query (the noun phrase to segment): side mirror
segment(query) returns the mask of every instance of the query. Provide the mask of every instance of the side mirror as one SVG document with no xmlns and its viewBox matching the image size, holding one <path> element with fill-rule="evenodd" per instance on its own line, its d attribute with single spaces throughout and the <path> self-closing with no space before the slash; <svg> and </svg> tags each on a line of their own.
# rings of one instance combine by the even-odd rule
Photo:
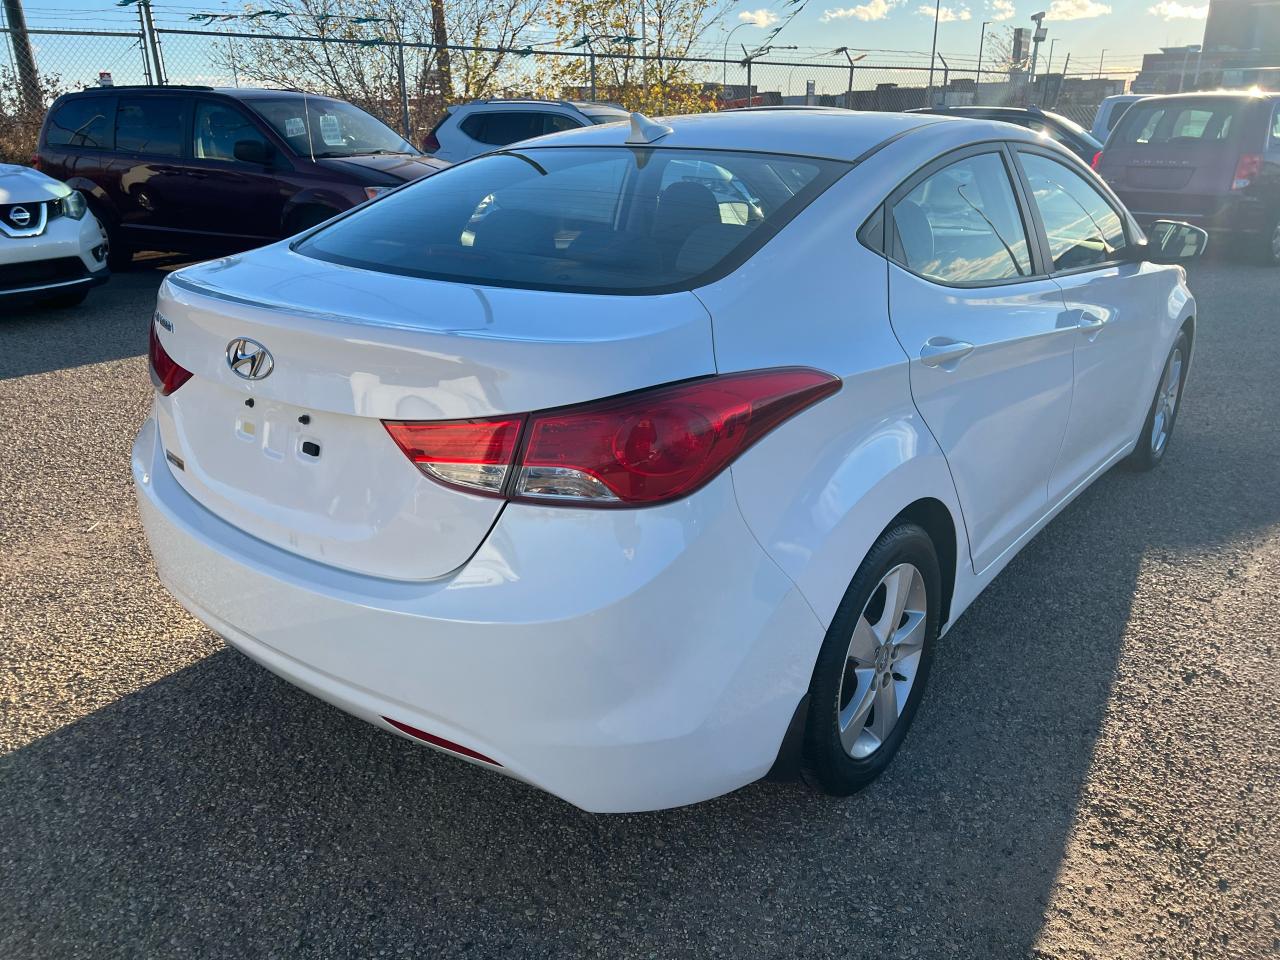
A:
<svg viewBox="0 0 1280 960">
<path fill-rule="evenodd" d="M 272 151 L 267 144 L 259 140 L 240 140 L 235 143 L 233 152 L 236 160 L 242 162 L 261 165 L 269 165 L 272 161 Z"/>
<path fill-rule="evenodd" d="M 1141 257 L 1148 262 L 1167 264 L 1187 262 L 1200 256 L 1204 251 L 1208 242 L 1208 235 L 1205 230 L 1184 222 L 1168 220 L 1158 220 L 1153 223 L 1148 231 L 1148 242 Z"/>
</svg>

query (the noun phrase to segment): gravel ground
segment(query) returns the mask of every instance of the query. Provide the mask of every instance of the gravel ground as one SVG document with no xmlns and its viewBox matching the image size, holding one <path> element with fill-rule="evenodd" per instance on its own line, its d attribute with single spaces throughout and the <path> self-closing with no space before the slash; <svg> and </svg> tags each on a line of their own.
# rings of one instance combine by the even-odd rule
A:
<svg viewBox="0 0 1280 960">
<path fill-rule="evenodd" d="M 939 650 L 929 695 L 897 763 L 873 788 L 850 800 L 827 799 L 790 784 L 758 784 L 697 807 L 646 815 L 590 816 L 529 788 L 379 732 L 290 687 L 223 645 L 169 599 L 155 580 L 132 501 L 127 450 L 149 403 L 145 335 L 160 267 L 118 276 L 79 310 L 2 313 L 0 340 L 0 957 L 636 957 L 1253 958 L 1280 954 L 1280 485 L 1277 446 L 1280 271 L 1210 262 L 1193 270 L 1203 318 L 1186 405 L 1166 463 L 1152 475 L 1109 474 L 1041 534 L 964 616 Z"/>
</svg>

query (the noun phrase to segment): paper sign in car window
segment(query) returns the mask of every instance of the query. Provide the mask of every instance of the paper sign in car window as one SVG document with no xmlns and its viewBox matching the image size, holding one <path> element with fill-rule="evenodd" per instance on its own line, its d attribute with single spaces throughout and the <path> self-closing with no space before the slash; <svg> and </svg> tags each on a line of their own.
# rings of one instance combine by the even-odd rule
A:
<svg viewBox="0 0 1280 960">
<path fill-rule="evenodd" d="M 326 145 L 333 146 L 340 146 L 344 144 L 338 119 L 335 115 L 328 114 L 319 115 L 321 136 Z"/>
<path fill-rule="evenodd" d="M 287 117 L 285 123 L 285 133 L 288 138 L 300 137 L 305 135 L 305 126 L 302 117 Z"/>
</svg>

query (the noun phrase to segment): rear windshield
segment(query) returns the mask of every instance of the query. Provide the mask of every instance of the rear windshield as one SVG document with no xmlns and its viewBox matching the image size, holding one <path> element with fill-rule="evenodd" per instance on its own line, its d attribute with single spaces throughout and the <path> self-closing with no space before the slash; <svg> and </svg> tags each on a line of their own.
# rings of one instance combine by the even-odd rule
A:
<svg viewBox="0 0 1280 960">
<path fill-rule="evenodd" d="M 1214 100 L 1198 99 L 1194 101 L 1163 101 L 1157 100 L 1135 102 L 1124 114 L 1122 122 L 1113 136 L 1114 144 L 1135 146 L 1208 144 L 1227 141 L 1239 125 L 1246 103 L 1235 99 Z"/>
<path fill-rule="evenodd" d="M 599 293 L 657 293 L 690 288 L 733 270 L 851 166 L 838 161 L 768 154 L 637 147 L 525 148 L 488 155 L 459 165 L 397 191 L 315 233 L 294 246 L 298 252 L 322 260 L 382 272 L 496 286 Z"/>
</svg>

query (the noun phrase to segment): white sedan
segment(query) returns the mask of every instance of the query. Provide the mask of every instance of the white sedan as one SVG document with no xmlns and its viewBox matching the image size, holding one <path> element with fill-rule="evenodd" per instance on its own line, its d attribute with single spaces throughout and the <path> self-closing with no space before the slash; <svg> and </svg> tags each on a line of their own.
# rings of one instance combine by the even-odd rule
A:
<svg viewBox="0 0 1280 960">
<path fill-rule="evenodd" d="M 999 123 L 915 115 L 757 110 L 573 130 L 458 165 L 283 243 L 174 272 L 163 283 L 150 339 L 156 401 L 132 452 L 137 495 L 161 579 L 185 607 L 234 646 L 288 680 L 374 725 L 540 787 L 590 811 L 632 811 L 695 803 L 774 774 L 800 773 L 823 790 L 846 795 L 875 779 L 899 748 L 923 695 L 937 641 L 1027 541 L 1112 464 L 1152 468 L 1167 455 L 1195 337 L 1195 303 L 1176 264 L 1203 249 L 1203 231 L 1166 222 L 1150 242 L 1105 185 L 1074 157 L 1030 132 Z"/>
<path fill-rule="evenodd" d="M 91 287 L 108 280 L 106 237 L 80 193 L 32 168 L 0 163 L 0 304 L 39 302 L 59 306 L 73 306 L 83 300 Z"/>
</svg>

